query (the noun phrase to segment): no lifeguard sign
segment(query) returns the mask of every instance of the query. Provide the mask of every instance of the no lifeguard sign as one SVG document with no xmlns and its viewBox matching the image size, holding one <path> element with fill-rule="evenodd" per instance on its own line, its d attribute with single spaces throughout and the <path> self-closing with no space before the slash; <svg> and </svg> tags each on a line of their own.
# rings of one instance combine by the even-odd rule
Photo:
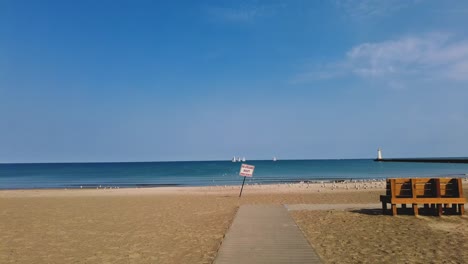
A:
<svg viewBox="0 0 468 264">
<path fill-rule="evenodd" d="M 239 175 L 241 176 L 248 177 L 252 177 L 254 172 L 255 166 L 244 164 L 243 165 L 242 163 L 241 168 Z"/>
<path fill-rule="evenodd" d="M 246 177 L 252 177 L 254 172 L 255 166 L 244 164 L 242 164 L 241 167 L 239 175 L 244 177 L 242 185 L 240 192 L 239 197 L 241 197 L 243 188 L 245 181 Z"/>
</svg>

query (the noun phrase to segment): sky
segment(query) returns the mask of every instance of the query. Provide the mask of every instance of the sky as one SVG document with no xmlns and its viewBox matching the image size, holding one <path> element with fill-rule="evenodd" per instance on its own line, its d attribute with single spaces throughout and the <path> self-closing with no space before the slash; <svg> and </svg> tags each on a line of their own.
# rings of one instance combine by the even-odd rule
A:
<svg viewBox="0 0 468 264">
<path fill-rule="evenodd" d="M 468 1 L 411 0 L 253 1 L 173 1 L 67 0 L 47 1 L 1 0 L 0 5 L 0 162 L 59 162 L 229 160 L 234 156 L 244 156 L 249 159 L 318 159 L 374 158 L 380 146 L 384 157 L 468 157 Z"/>
</svg>

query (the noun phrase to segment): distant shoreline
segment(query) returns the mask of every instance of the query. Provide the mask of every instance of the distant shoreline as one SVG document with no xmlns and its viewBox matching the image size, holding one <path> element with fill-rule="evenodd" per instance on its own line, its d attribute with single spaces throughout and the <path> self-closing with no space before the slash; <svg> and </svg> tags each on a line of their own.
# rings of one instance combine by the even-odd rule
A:
<svg viewBox="0 0 468 264">
<path fill-rule="evenodd" d="M 3 165 L 46 165 L 57 164 L 61 165 L 74 164 L 128 164 L 161 163 L 179 163 L 222 162 L 238 164 L 236 163 L 263 162 L 270 162 L 293 161 L 350 161 L 369 160 L 387 162 L 442 162 L 447 163 L 451 162 L 456 163 L 468 163 L 468 157 L 412 157 L 410 158 L 385 158 L 381 159 L 371 158 L 319 158 L 283 159 L 279 159 L 275 161 L 271 159 L 251 159 L 244 162 L 238 162 L 240 161 L 233 162 L 229 159 L 209 160 L 176 160 L 144 161 L 60 161 L 56 162 L 52 161 L 42 162 L 0 162 L 0 166 Z"/>
<path fill-rule="evenodd" d="M 7 162 L 5 163 L 0 161 L 0 165 L 19 165 L 23 164 L 27 165 L 42 164 L 118 164 L 125 163 L 123 164 L 134 163 L 181 163 L 204 162 L 219 162 L 238 163 L 261 162 L 265 162 L 274 161 L 271 159 L 255 159 L 247 160 L 244 162 L 238 162 L 240 161 L 233 162 L 229 159 L 222 159 L 218 160 L 179 160 L 157 161 L 75 161 L 53 162 Z M 302 159 L 279 159 L 274 162 L 289 161 L 340 161 L 347 160 L 351 161 L 358 160 L 372 160 L 375 158 L 329 158 L 311 159 L 306 158 Z"/>
</svg>

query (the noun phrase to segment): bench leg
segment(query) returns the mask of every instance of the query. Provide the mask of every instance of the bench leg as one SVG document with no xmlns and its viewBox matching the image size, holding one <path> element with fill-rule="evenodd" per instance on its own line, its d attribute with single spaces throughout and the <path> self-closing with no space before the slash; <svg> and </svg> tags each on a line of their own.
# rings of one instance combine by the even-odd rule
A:
<svg viewBox="0 0 468 264">
<path fill-rule="evenodd" d="M 386 202 L 382 202 L 382 214 L 385 214 L 387 209 L 387 203 Z"/>
<path fill-rule="evenodd" d="M 437 204 L 437 215 L 440 216 L 442 215 L 443 207 L 442 209 L 442 204 Z"/>
<path fill-rule="evenodd" d="M 459 207 L 460 215 L 464 215 L 464 204 L 459 204 Z"/>
<path fill-rule="evenodd" d="M 415 216 L 418 216 L 418 205 L 416 204 L 412 204 L 413 210 Z"/>
<path fill-rule="evenodd" d="M 397 215 L 397 209 L 396 204 L 391 204 L 392 215 L 395 216 Z"/>
<path fill-rule="evenodd" d="M 430 204 L 431 211 L 432 215 L 436 215 L 436 204 Z"/>
</svg>

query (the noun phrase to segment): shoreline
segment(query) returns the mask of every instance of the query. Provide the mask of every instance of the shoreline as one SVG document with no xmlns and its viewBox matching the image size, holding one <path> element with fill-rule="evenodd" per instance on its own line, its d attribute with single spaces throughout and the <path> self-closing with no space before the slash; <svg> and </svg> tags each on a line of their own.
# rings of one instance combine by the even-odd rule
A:
<svg viewBox="0 0 468 264">
<path fill-rule="evenodd" d="M 148 187 L 133 187 L 123 188 L 102 186 L 102 188 L 62 188 L 40 189 L 0 189 L 0 198 L 7 197 L 17 197 L 62 196 L 117 196 L 121 195 L 125 196 L 146 195 L 169 195 L 173 194 L 184 195 L 204 195 L 211 194 L 215 195 L 224 194 L 234 195 L 240 191 L 241 184 L 237 185 L 209 186 L 170 186 Z M 257 194 L 273 194 L 296 193 L 302 194 L 315 193 L 356 192 L 366 190 L 385 191 L 386 185 L 385 179 L 373 179 L 371 180 L 359 180 L 336 182 L 323 181 L 315 182 L 284 183 L 272 184 L 245 184 L 243 196 L 250 192 Z M 461 178 L 464 185 L 464 189 L 468 189 L 468 178 Z"/>
<path fill-rule="evenodd" d="M 240 191 L 241 185 L 225 185 L 223 186 L 178 186 L 148 187 L 110 188 L 106 187 L 100 188 L 74 188 L 70 189 L 66 188 L 48 189 L 8 189 L 0 190 L 0 198 L 5 197 L 14 197 L 65 196 L 117 196 L 121 195 L 125 196 L 144 195 L 159 195 L 164 194 L 168 195 L 175 194 L 187 195 L 228 194 L 233 195 Z M 385 191 L 385 180 L 356 181 L 350 182 L 346 181 L 342 182 L 326 182 L 324 181 L 313 183 L 304 182 L 298 183 L 262 184 L 245 184 L 243 195 L 247 195 L 249 191 L 258 194 L 310 193 L 353 192 L 363 190 L 374 190 Z"/>
<path fill-rule="evenodd" d="M 230 182 L 223 183 L 218 181 L 216 184 L 209 184 L 205 185 L 201 184 L 190 184 L 168 183 L 149 183 L 117 184 L 107 183 L 109 184 L 82 184 L 64 185 L 56 187 L 38 187 L 0 188 L 0 191 L 5 190 L 43 190 L 66 189 L 115 189 L 138 188 L 151 188 L 174 187 L 208 187 L 231 186 L 236 186 L 242 182 L 240 179 L 239 182 L 234 183 Z M 247 181 L 245 185 L 265 185 L 288 184 L 298 184 L 303 183 L 307 184 L 322 183 L 362 182 L 375 181 L 384 181 L 386 178 L 351 178 L 338 177 L 334 178 L 329 178 L 306 180 L 297 179 L 275 180 L 266 180 L 261 178 L 257 178 L 252 181 Z M 459 174 L 464 176 L 466 174 Z"/>
<path fill-rule="evenodd" d="M 229 183 L 224 184 L 202 185 L 187 185 L 174 183 L 174 184 L 169 183 L 159 184 L 133 184 L 121 185 L 105 184 L 87 185 L 85 184 L 81 185 L 77 184 L 72 186 L 48 187 L 27 188 L 0 188 L 0 192 L 17 191 L 27 191 L 40 190 L 44 191 L 61 190 L 96 190 L 119 189 L 152 189 L 181 188 L 188 190 L 192 189 L 215 188 L 231 188 L 242 185 L 241 180 L 238 181 L 240 182 L 235 184 Z M 408 178 L 406 177 L 389 177 L 385 178 L 333 178 L 306 180 L 287 180 L 250 182 L 246 181 L 245 186 L 267 186 L 301 185 L 314 186 L 312 185 L 334 184 L 339 187 L 341 183 L 349 186 L 353 186 L 356 184 L 363 187 L 367 184 L 378 183 L 385 183 L 387 178 Z M 450 174 L 452 175 L 432 176 L 410 176 L 414 178 L 461 178 L 463 182 L 468 184 L 468 174 Z"/>
</svg>

